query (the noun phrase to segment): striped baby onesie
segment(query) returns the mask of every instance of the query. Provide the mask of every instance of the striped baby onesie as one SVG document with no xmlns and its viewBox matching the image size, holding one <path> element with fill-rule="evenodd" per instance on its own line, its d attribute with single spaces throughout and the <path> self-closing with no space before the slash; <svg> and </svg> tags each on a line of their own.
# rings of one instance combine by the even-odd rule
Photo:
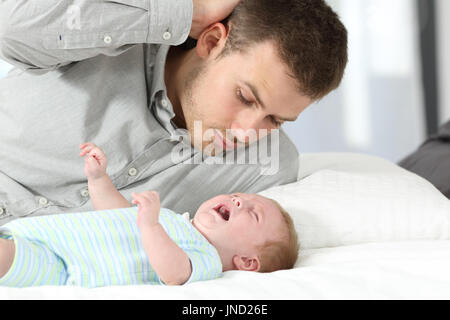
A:
<svg viewBox="0 0 450 320">
<path fill-rule="evenodd" d="M 10 269 L 4 277 L 0 279 L 0 285 L 5 286 L 20 287 L 46 285 L 72 285 L 92 288 L 113 285 L 163 284 L 149 263 L 141 241 L 141 235 L 136 223 L 137 215 L 137 207 L 129 208 L 35 217 L 14 220 L 0 228 L 0 238 L 14 239 L 16 250 L 14 260 Z M 162 208 L 160 212 L 159 221 L 168 234 L 189 256 L 192 267 L 192 274 L 187 283 L 195 281 L 213 279 L 221 276 L 222 266 L 218 252 L 188 220 L 168 209 Z"/>
</svg>

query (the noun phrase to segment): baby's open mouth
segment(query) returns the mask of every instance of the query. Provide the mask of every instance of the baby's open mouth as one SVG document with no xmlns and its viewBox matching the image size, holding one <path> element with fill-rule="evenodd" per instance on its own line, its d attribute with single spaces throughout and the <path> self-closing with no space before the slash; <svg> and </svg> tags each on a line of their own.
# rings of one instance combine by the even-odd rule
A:
<svg viewBox="0 0 450 320">
<path fill-rule="evenodd" d="M 224 204 L 220 204 L 216 206 L 213 209 L 218 213 L 220 217 L 226 221 L 228 221 L 230 217 L 230 211 Z"/>
</svg>

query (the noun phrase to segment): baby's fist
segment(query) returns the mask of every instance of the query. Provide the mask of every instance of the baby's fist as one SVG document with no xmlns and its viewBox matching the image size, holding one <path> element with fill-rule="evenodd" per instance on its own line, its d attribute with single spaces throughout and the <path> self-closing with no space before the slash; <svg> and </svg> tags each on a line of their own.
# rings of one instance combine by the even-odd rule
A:
<svg viewBox="0 0 450 320">
<path fill-rule="evenodd" d="M 142 231 L 142 228 L 149 227 L 159 224 L 160 201 L 158 192 L 154 191 L 146 191 L 141 193 L 132 193 L 132 203 L 138 205 L 138 213 L 137 222 L 138 226 Z"/>
<path fill-rule="evenodd" d="M 107 162 L 107 158 L 103 151 L 99 147 L 92 143 L 85 143 L 80 145 L 80 156 L 85 156 L 86 154 L 84 173 L 88 179 L 97 179 L 103 177 L 106 173 Z"/>
</svg>

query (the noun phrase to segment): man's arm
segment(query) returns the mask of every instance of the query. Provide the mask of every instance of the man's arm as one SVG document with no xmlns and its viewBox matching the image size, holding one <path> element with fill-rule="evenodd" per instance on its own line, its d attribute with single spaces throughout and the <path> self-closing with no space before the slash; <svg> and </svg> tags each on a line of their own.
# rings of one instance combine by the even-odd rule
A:
<svg viewBox="0 0 450 320">
<path fill-rule="evenodd" d="M 134 44 L 151 43 L 162 43 L 172 45 L 178 45 L 185 41 L 190 32 L 193 15 L 193 0 L 151 0 L 133 1 L 129 0 L 103 1 L 65 1 L 43 0 L 34 1 L 24 0 L 2 0 L 0 4 L 0 57 L 19 68 L 29 71 L 47 72 L 61 66 L 93 57 L 101 54 L 113 56 L 119 55 Z"/>
<path fill-rule="evenodd" d="M 241 0 L 152 0 L 78 1 L 80 2 L 45 0 L 34 1 L 24 0 L 1 0 L 0 5 L 0 57 L 12 64 L 24 70 L 43 73 L 71 63 L 100 55 L 117 56 L 136 44 L 158 44 L 179 45 L 187 39 L 188 35 L 196 39 L 206 27 L 227 17 Z"/>
</svg>

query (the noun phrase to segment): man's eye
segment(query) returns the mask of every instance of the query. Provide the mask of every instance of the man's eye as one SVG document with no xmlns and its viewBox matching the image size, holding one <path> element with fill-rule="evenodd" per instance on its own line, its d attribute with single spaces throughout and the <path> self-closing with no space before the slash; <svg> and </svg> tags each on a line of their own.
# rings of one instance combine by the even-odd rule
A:
<svg viewBox="0 0 450 320">
<path fill-rule="evenodd" d="M 237 91 L 237 95 L 240 101 L 246 105 L 248 106 L 252 106 L 255 104 L 244 97 L 240 88 L 238 88 Z M 278 128 L 282 126 L 284 122 L 282 121 L 277 120 L 275 117 L 271 116 L 270 115 L 270 120 L 272 124 Z"/>
<path fill-rule="evenodd" d="M 242 93 L 241 89 L 237 89 L 237 95 L 240 101 L 246 105 L 248 106 L 252 106 L 253 104 L 254 103 L 246 99 L 245 98 Z"/>
</svg>

